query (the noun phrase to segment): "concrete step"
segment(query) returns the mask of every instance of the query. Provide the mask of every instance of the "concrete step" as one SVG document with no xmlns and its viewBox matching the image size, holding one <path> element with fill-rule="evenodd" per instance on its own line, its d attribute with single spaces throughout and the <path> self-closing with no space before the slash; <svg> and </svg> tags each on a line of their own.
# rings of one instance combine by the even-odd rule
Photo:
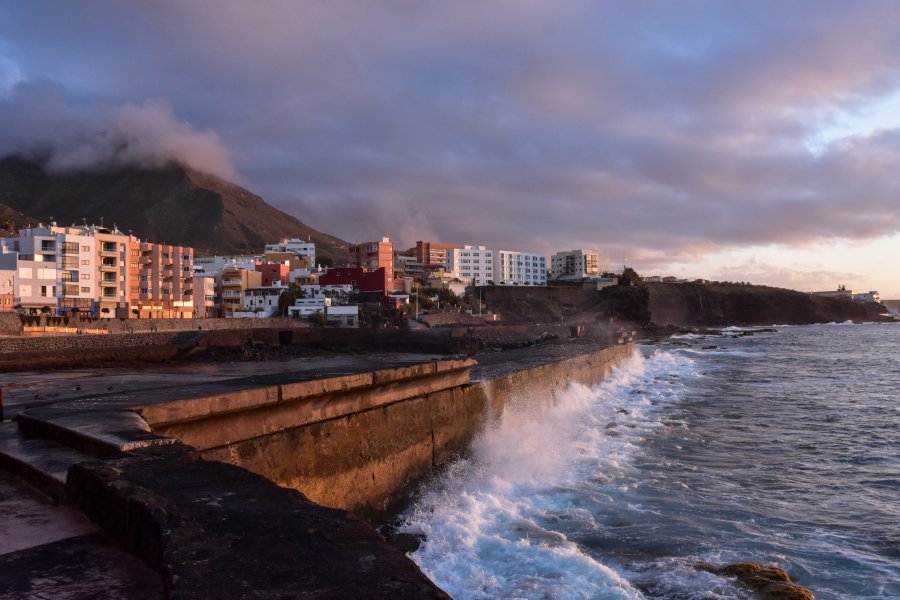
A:
<svg viewBox="0 0 900 600">
<path fill-rule="evenodd" d="M 32 438 L 43 438 L 71 448 L 92 457 L 103 460 L 120 458 L 130 451 L 143 447 L 175 443 L 176 440 L 153 434 L 144 420 L 134 412 L 121 410 L 105 411 L 95 411 L 65 407 L 41 407 L 18 413 L 17 418 L 20 431 Z"/>
<path fill-rule="evenodd" d="M 28 484 L 42 492 L 57 502 L 64 500 L 67 472 L 70 465 L 97 459 L 72 448 L 43 438 L 27 437 L 18 427 L 17 421 L 0 422 L 0 467 L 24 480 Z"/>
</svg>

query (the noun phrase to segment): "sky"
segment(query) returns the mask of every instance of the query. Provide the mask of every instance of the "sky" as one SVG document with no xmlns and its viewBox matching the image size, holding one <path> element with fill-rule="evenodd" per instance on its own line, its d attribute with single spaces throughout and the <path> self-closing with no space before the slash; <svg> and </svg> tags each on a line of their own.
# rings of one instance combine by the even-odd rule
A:
<svg viewBox="0 0 900 600">
<path fill-rule="evenodd" d="M 801 290 L 878 289 L 886 299 L 900 297 L 900 2 L 888 1 L 538 1 L 279 1 L 186 0 L 49 2 L 6 2 L 0 10 L 0 154 L 41 151 L 51 169 L 64 170 L 127 164 L 161 165 L 173 159 L 238 182 L 312 226 L 352 242 L 391 237 L 400 248 L 422 239 L 546 253 L 575 248 L 595 248 L 609 267 L 633 266 L 638 272 L 777 285 Z"/>
</svg>

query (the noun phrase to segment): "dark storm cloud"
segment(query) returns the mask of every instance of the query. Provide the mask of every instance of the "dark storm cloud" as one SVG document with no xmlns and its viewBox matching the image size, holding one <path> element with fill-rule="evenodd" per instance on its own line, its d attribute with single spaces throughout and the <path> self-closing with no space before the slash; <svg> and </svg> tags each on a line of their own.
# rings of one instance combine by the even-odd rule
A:
<svg viewBox="0 0 900 600">
<path fill-rule="evenodd" d="M 894 174 L 900 164 L 900 140 L 893 130 L 835 143 L 813 155 L 806 146 L 840 110 L 856 110 L 900 88 L 900 8 L 896 3 L 652 2 L 507 2 L 484 3 L 106 2 L 13 4 L 0 17 L 0 84 L 25 79 L 0 102 L 13 103 L 41 80 L 57 89 L 52 103 L 20 104 L 15 126 L 6 117 L 0 139 L 3 148 L 34 144 L 35 129 L 20 123 L 50 121 L 58 131 L 110 131 L 123 111 L 137 113 L 119 129 L 168 132 L 141 146 L 140 156 L 197 155 L 221 174 L 234 162 L 245 185 L 314 225 L 353 241 L 392 235 L 406 244 L 423 237 L 523 249 L 597 246 L 619 256 L 684 257 L 726 246 L 781 242 L 790 244 L 837 236 L 868 238 L 900 230 Z M 83 158 L 96 150 L 94 141 L 74 155 Z M 147 120 L 168 126 L 136 127 Z"/>
</svg>

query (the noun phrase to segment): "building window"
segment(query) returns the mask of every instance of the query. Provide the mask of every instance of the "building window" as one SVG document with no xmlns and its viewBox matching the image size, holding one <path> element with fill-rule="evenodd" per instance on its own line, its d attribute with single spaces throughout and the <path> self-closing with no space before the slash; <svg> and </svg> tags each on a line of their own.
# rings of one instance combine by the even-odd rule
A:
<svg viewBox="0 0 900 600">
<path fill-rule="evenodd" d="M 89 280 L 91 279 L 91 275 L 90 274 L 83 273 L 80 277 L 81 280 Z"/>
</svg>

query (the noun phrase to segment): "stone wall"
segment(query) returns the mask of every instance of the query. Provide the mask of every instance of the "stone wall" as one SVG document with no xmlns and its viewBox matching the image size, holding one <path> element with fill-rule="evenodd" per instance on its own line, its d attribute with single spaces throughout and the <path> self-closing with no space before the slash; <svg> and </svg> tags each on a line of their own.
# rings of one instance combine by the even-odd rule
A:
<svg viewBox="0 0 900 600">
<path fill-rule="evenodd" d="M 258 328 L 304 329 L 310 327 L 308 322 L 304 320 L 277 317 L 257 319 L 228 319 L 224 318 L 184 319 L 146 319 L 80 318 L 68 319 L 68 327 L 75 327 L 95 329 L 106 329 L 111 334 L 223 330 L 244 330 Z M 0 313 L 0 335 L 19 335 L 22 330 L 22 323 L 17 313 Z M 46 320 L 41 318 L 40 325 L 46 324 Z"/>
<path fill-rule="evenodd" d="M 18 335 L 22 328 L 22 323 L 17 313 L 3 312 L 0 315 L 0 336 L 5 335 Z"/>
</svg>

